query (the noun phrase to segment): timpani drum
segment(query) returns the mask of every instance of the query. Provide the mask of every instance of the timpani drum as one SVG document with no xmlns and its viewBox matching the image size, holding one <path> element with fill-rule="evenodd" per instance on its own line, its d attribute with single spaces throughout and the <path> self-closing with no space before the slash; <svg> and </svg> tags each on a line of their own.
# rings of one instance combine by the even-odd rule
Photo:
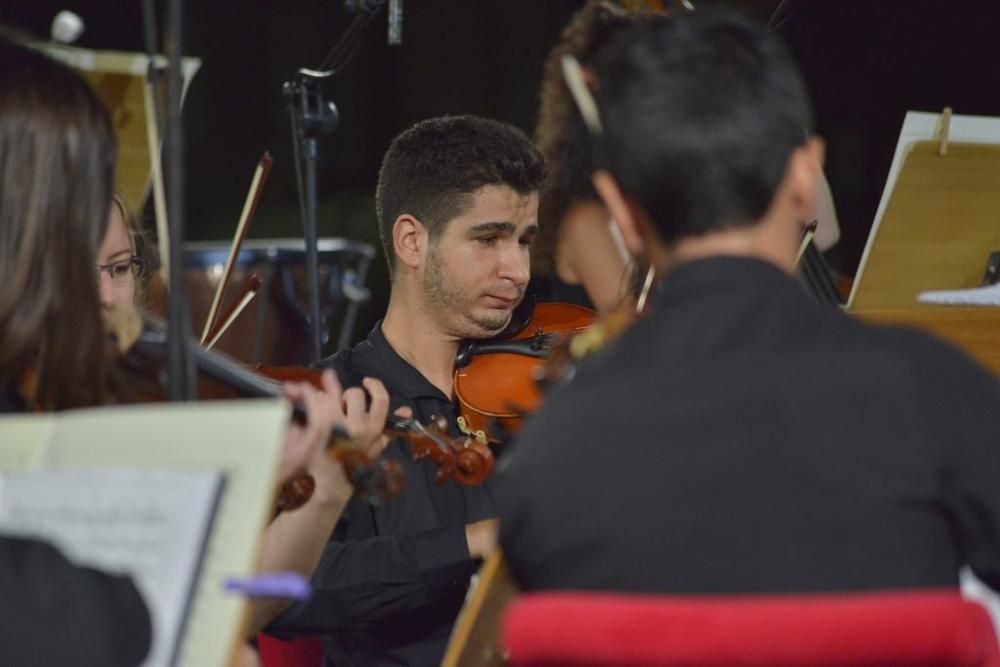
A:
<svg viewBox="0 0 1000 667">
<path fill-rule="evenodd" d="M 254 273 L 263 283 L 256 296 L 217 342 L 215 348 L 247 363 L 271 366 L 310 364 L 309 288 L 305 268 L 305 249 L 303 239 L 258 239 L 244 241 L 233 269 L 229 284 L 218 309 L 221 317 L 243 292 Z M 350 344 L 359 306 L 368 300 L 369 295 L 365 285 L 368 269 L 375 253 L 371 244 L 338 238 L 327 238 L 318 240 L 318 253 L 322 339 L 321 346 L 324 354 L 330 354 Z M 184 262 L 185 284 L 190 305 L 192 328 L 196 336 L 200 336 L 216 289 L 222 277 L 230 248 L 230 242 L 192 242 L 185 245 Z M 157 311 L 156 298 L 151 294 L 150 310 Z"/>
</svg>

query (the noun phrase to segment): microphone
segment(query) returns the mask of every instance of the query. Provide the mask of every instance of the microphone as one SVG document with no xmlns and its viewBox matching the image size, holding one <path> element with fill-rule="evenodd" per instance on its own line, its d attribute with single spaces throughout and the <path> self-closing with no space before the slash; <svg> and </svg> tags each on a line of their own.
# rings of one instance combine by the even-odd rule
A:
<svg viewBox="0 0 1000 667">
<path fill-rule="evenodd" d="M 390 45 L 400 45 L 402 40 L 402 35 L 403 13 L 402 8 L 403 0 L 389 0 L 388 7 L 388 32 L 387 43 Z"/>
</svg>

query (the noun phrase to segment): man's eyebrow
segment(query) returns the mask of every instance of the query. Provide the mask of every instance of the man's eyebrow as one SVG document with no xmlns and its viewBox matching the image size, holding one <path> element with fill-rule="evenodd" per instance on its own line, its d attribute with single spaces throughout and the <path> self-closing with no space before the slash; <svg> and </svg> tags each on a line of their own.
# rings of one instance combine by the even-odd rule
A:
<svg viewBox="0 0 1000 667">
<path fill-rule="evenodd" d="M 488 222 L 480 223 L 469 228 L 469 232 L 474 234 L 483 233 L 491 233 L 510 234 L 516 231 L 516 226 L 511 222 L 498 222 Z"/>
</svg>

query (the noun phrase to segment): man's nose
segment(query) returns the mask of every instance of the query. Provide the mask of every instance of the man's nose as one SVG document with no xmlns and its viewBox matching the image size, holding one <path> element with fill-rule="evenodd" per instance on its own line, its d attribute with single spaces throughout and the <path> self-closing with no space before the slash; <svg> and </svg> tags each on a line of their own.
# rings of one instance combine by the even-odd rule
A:
<svg viewBox="0 0 1000 667">
<path fill-rule="evenodd" d="M 510 280 L 520 288 L 526 286 L 530 278 L 530 255 L 520 243 L 513 243 L 511 247 L 505 248 L 501 261 L 500 270 L 500 277 Z"/>
</svg>

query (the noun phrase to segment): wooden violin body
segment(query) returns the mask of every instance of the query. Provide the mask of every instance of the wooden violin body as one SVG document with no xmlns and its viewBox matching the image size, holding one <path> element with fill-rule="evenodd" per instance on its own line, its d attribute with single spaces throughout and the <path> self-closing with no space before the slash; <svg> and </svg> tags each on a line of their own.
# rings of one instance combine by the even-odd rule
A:
<svg viewBox="0 0 1000 667">
<path fill-rule="evenodd" d="M 198 369 L 199 395 L 203 398 L 276 397 L 284 395 L 282 382 L 303 381 L 321 387 L 321 372 L 316 369 L 291 367 L 252 369 L 221 354 L 191 343 L 192 353 Z M 429 458 L 439 466 L 438 478 L 440 483 L 449 478 L 463 484 L 479 484 L 489 476 L 494 463 L 493 456 L 487 447 L 468 438 L 455 439 L 448 436 L 440 426 L 426 426 L 416 421 L 393 417 L 387 422 L 386 435 L 405 437 L 415 458 Z M 366 454 L 350 445 L 349 439 L 335 429 L 328 446 L 330 456 L 341 462 L 357 493 L 373 504 L 379 504 L 400 493 L 404 484 L 403 473 L 397 462 L 388 460 L 370 461 Z M 141 400 L 163 400 L 161 379 L 166 342 L 164 328 L 152 318 L 147 318 L 145 329 L 130 348 L 126 358 L 135 376 Z M 292 479 L 282 490 L 279 499 L 280 509 L 293 509 L 308 500 L 313 488 L 311 477 Z M 305 417 L 300 408 L 295 408 L 297 418 Z"/>
<path fill-rule="evenodd" d="M 473 435 L 480 441 L 501 442 L 503 438 L 500 431 L 513 433 L 520 429 L 524 417 L 537 409 L 542 399 L 542 389 L 539 384 L 546 359 L 550 352 L 590 327 L 598 317 L 593 311 L 576 305 L 560 303 L 542 303 L 535 306 L 533 315 L 521 331 L 508 338 L 465 343 L 459 351 L 454 380 L 454 391 L 461 408 L 460 425 L 466 433 Z"/>
</svg>

